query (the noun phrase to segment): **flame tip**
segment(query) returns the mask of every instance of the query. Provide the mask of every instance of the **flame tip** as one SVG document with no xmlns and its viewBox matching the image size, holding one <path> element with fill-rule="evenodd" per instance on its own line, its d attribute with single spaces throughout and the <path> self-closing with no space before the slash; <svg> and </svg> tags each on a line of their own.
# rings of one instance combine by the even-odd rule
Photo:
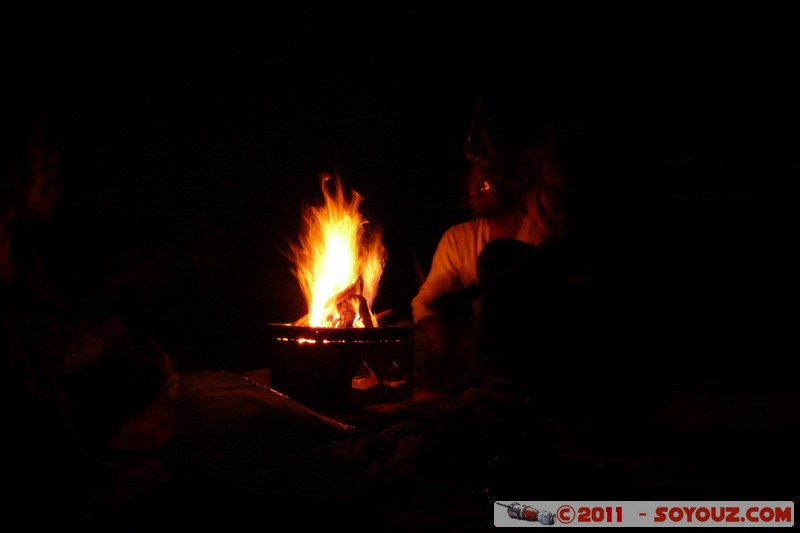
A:
<svg viewBox="0 0 800 533">
<path fill-rule="evenodd" d="M 290 259 L 294 260 L 295 265 L 292 272 L 299 281 L 309 307 L 309 322 L 312 326 L 367 327 L 365 322 L 375 325 L 375 317 L 370 309 L 377 292 L 377 286 L 386 261 L 386 251 L 381 240 L 382 232 L 379 224 L 370 225 L 358 208 L 364 197 L 351 188 L 347 198 L 339 174 L 322 172 L 319 179 L 325 203 L 319 205 L 307 205 L 303 210 L 303 232 L 298 243 L 290 242 Z M 360 299 L 354 299 L 355 291 Z"/>
</svg>

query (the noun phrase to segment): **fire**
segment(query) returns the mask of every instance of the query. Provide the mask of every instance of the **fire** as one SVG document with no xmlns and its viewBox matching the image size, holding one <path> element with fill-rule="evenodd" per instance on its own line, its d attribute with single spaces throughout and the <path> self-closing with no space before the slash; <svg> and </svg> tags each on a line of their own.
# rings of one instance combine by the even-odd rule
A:
<svg viewBox="0 0 800 533">
<path fill-rule="evenodd" d="M 308 315 L 294 323 L 316 327 L 367 327 L 377 325 L 371 309 L 376 296 L 386 257 L 386 251 L 382 243 L 382 233 L 379 227 L 371 225 L 361 214 L 359 207 L 363 197 L 353 190 L 346 197 L 339 177 L 323 174 L 320 182 L 325 204 L 305 207 L 303 215 L 303 226 L 299 243 L 290 243 L 290 257 L 295 265 L 292 271 L 299 282 L 308 305 Z"/>
</svg>

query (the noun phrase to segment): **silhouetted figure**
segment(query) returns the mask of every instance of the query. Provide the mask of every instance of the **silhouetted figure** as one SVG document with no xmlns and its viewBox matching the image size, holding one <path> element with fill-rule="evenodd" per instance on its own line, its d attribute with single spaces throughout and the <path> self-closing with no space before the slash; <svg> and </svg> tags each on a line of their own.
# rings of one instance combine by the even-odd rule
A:
<svg viewBox="0 0 800 533">
<path fill-rule="evenodd" d="M 40 248 L 45 227 L 51 222 L 59 189 L 58 153 L 55 145 L 43 132 L 6 121 L 0 147 L 0 347 L 2 351 L 6 447 L 3 482 L 9 510 L 2 518 L 12 524 L 32 527 L 63 526 L 82 519 L 89 489 L 109 486 L 115 474 L 97 454 L 107 438 L 124 423 L 134 410 L 144 405 L 164 383 L 170 371 L 168 359 L 154 346 L 136 343 L 122 320 L 107 320 L 94 324 L 79 307 L 52 288 Z"/>
<path fill-rule="evenodd" d="M 412 302 L 414 320 L 423 337 L 425 356 L 419 370 L 436 386 L 455 391 L 478 386 L 533 396 L 549 409 L 573 413 L 599 413 L 613 409 L 618 413 L 637 409 L 649 384 L 626 380 L 621 375 L 632 351 L 643 348 L 632 343 L 637 333 L 626 329 L 629 318 L 641 310 L 627 308 L 629 288 L 618 282 L 615 238 L 603 223 L 602 211 L 610 194 L 599 194 L 590 177 L 575 171 L 564 154 L 575 147 L 565 145 L 563 118 L 550 102 L 519 100 L 520 92 L 489 94 L 476 103 L 464 152 L 470 164 L 464 191 L 470 219 L 449 228 L 443 235 L 433 257 L 430 272 Z"/>
</svg>

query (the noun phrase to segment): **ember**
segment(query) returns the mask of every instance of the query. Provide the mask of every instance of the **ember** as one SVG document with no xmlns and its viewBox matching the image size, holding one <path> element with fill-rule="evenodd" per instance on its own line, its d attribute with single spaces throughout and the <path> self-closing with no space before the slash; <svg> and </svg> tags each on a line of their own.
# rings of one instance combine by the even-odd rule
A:
<svg viewBox="0 0 800 533">
<path fill-rule="evenodd" d="M 386 259 L 381 230 L 362 217 L 358 207 L 363 199 L 355 190 L 346 198 L 340 179 L 323 173 L 321 183 L 325 204 L 305 208 L 300 243 L 290 243 L 290 257 L 294 262 L 293 274 L 297 277 L 308 305 L 308 313 L 290 324 L 269 324 L 274 340 L 270 370 L 270 386 L 296 400 L 317 408 L 344 408 L 402 400 L 413 396 L 414 329 L 409 327 L 379 326 L 379 319 L 388 312 L 373 314 L 372 307 Z"/>
<path fill-rule="evenodd" d="M 382 243 L 382 233 L 379 227 L 370 225 L 358 209 L 363 198 L 355 190 L 347 199 L 339 178 L 323 173 L 321 183 L 325 204 L 316 207 L 312 206 L 305 209 L 302 232 L 299 243 L 290 243 L 291 257 L 295 264 L 293 273 L 299 281 L 309 309 L 307 315 L 295 321 L 293 325 L 300 326 L 344 328 L 349 327 L 376 327 L 377 321 L 372 312 L 372 306 L 386 259 L 386 251 Z M 332 184 L 334 191 L 329 190 Z"/>
<path fill-rule="evenodd" d="M 272 358 L 270 368 L 270 386 L 296 400 L 309 406 L 324 409 L 343 409 L 404 400 L 413 396 L 413 384 L 414 328 L 390 326 L 370 328 L 316 328 L 277 324 L 268 324 L 272 340 Z"/>
</svg>

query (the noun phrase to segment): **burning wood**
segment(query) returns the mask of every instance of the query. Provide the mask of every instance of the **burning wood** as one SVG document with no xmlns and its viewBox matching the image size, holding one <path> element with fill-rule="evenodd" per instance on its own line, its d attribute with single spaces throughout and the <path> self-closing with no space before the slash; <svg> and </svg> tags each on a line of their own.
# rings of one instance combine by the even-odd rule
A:
<svg viewBox="0 0 800 533">
<path fill-rule="evenodd" d="M 334 296 L 328 299 L 325 303 L 325 308 L 328 309 L 338 309 L 337 310 L 351 298 L 357 296 L 358 292 L 358 282 L 356 282 Z M 293 326 L 310 326 L 310 313 L 308 313 L 291 324 Z"/>
<path fill-rule="evenodd" d="M 375 327 L 372 318 L 372 314 L 368 304 L 365 298 L 361 295 L 357 295 L 356 299 L 358 302 L 358 312 L 363 322 L 364 327 L 371 328 Z"/>
<path fill-rule="evenodd" d="M 370 227 L 357 209 L 362 197 L 353 191 L 350 199 L 345 198 L 338 177 L 333 192 L 327 188 L 332 177 L 323 174 L 322 185 L 325 205 L 306 209 L 299 243 L 291 243 L 289 257 L 296 263 L 292 273 L 297 277 L 308 305 L 308 313 L 291 324 L 271 324 L 275 341 L 270 368 L 270 385 L 297 400 L 319 407 L 345 407 L 406 399 L 413 396 L 414 328 L 379 327 L 379 320 L 392 311 L 388 310 L 376 315 L 371 310 L 386 257 L 379 228 Z"/>
<path fill-rule="evenodd" d="M 374 315 L 374 318 L 376 327 L 378 326 L 380 319 L 381 319 L 393 312 L 393 310 L 389 309 L 382 311 Z"/>
<path fill-rule="evenodd" d="M 377 286 L 384 267 L 386 252 L 381 241 L 382 231 L 377 227 L 370 227 L 371 231 L 367 231 L 368 221 L 363 218 L 358 208 L 363 198 L 353 190 L 349 199 L 345 197 L 339 178 L 322 174 L 322 189 L 325 200 L 324 205 L 305 209 L 304 230 L 299 244 L 290 244 L 291 252 L 290 257 L 296 263 L 293 272 L 298 279 L 309 306 L 309 312 L 294 322 L 292 326 L 347 328 L 351 327 L 372 328 L 377 327 L 377 318 L 372 314 L 371 305 L 377 292 Z M 335 186 L 333 192 L 328 189 L 331 180 Z"/>
<path fill-rule="evenodd" d="M 382 312 L 377 315 L 372 315 L 369 305 L 364 296 L 358 293 L 358 287 L 360 283 L 356 282 L 326 302 L 326 307 L 338 309 L 339 315 L 338 320 L 334 321 L 332 326 L 337 328 L 354 327 L 358 327 L 356 321 L 360 318 L 364 327 L 369 328 L 377 327 L 379 319 L 389 314 L 392 310 L 387 310 Z M 309 326 L 309 319 L 310 315 L 306 314 L 291 324 L 293 326 L 298 326 L 305 327 Z"/>
</svg>

